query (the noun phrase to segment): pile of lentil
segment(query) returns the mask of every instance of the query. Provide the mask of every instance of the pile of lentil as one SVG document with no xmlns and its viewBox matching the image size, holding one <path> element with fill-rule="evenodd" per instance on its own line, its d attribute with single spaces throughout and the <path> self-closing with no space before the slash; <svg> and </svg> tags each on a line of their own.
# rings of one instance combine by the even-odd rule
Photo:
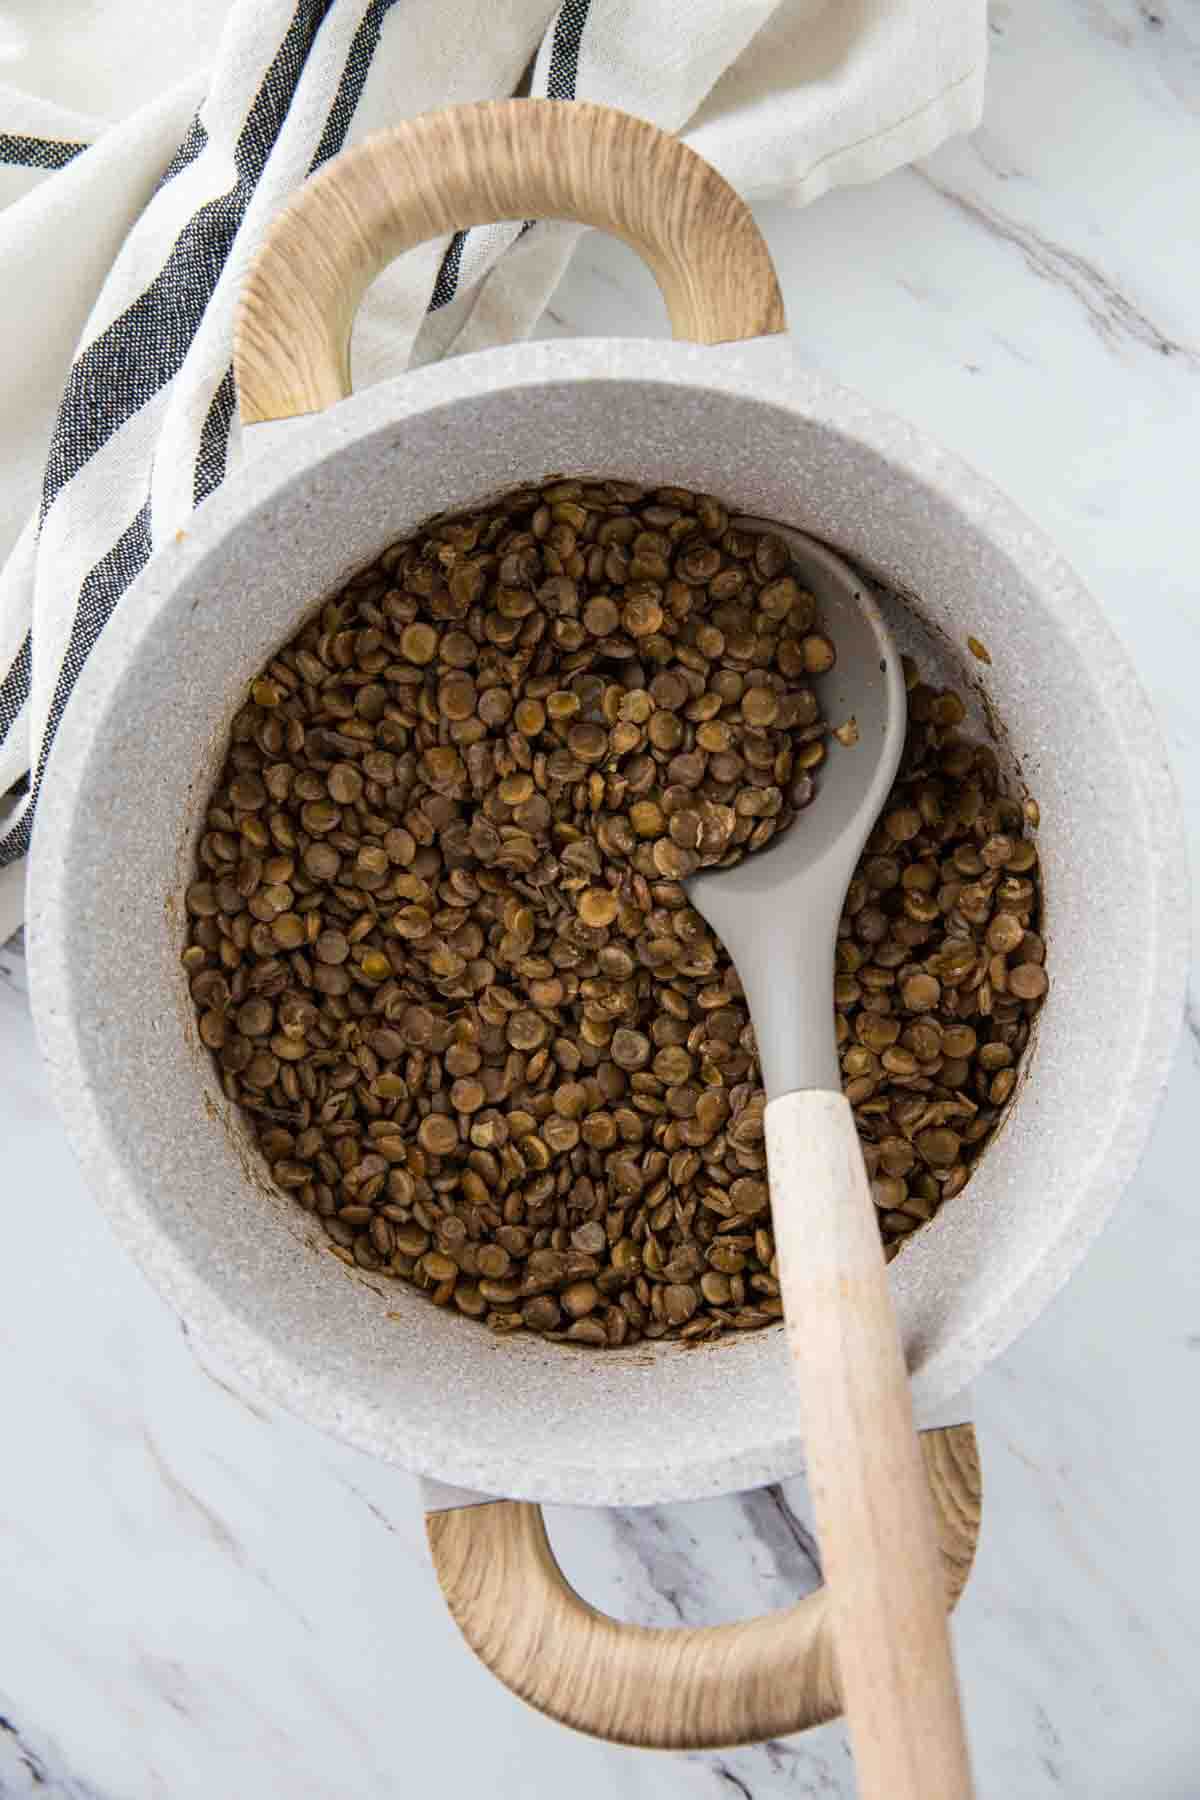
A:
<svg viewBox="0 0 1200 1800">
<path fill-rule="evenodd" d="M 362 1270 L 395 1275 L 497 1332 L 526 1330 L 600 1348 L 671 1335 L 699 1341 L 764 1325 L 781 1315 L 763 1147 L 764 1102 L 751 1025 L 734 967 L 680 886 L 690 872 L 762 848 L 810 802 L 829 736 L 813 683 L 836 659 L 780 538 L 734 526 L 713 497 L 609 481 L 555 481 L 423 528 L 323 605 L 250 687 L 204 820 L 182 963 L 226 1096 L 243 1109 L 276 1183 L 322 1223 L 334 1254 Z M 1001 1113 L 1044 988 L 1036 854 L 990 748 L 963 740 L 958 696 L 929 688 L 909 666 L 910 729 L 902 772 L 849 892 L 838 945 L 835 1002 L 846 1091 L 855 1108 L 888 1253 L 961 1187 Z"/>
</svg>

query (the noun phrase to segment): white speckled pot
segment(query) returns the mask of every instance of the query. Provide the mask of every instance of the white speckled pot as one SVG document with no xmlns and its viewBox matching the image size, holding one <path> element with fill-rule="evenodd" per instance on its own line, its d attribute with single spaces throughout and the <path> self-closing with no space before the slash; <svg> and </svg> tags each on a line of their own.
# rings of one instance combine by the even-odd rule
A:
<svg viewBox="0 0 1200 1800">
<path fill-rule="evenodd" d="M 564 468 L 716 491 L 745 512 L 783 520 L 825 539 L 911 597 L 951 661 L 972 632 L 991 648 L 986 690 L 1041 807 L 1051 983 L 1028 1078 L 1007 1126 L 972 1181 L 891 1267 L 919 1412 L 928 1418 L 1011 1342 L 1073 1271 L 1131 1175 L 1149 1130 L 1180 1016 L 1185 947 L 1181 834 L 1160 737 L 1129 665 L 1100 612 L 1042 535 L 987 483 L 905 425 L 794 365 L 785 338 L 714 349 L 656 341 L 535 344 L 484 352 L 392 381 L 276 431 L 273 450 L 201 508 L 188 535 L 158 553 L 100 639 L 59 734 L 33 849 L 32 952 L 36 1019 L 75 1148 L 119 1234 L 188 1324 L 273 1398 L 362 1449 L 448 1483 L 515 1497 L 596 1504 L 665 1501 L 754 1486 L 800 1468 L 791 1372 L 779 1330 L 755 1334 L 696 1353 L 667 1343 L 593 1356 L 524 1336 L 500 1340 L 396 1286 L 355 1274 L 325 1252 L 309 1218 L 271 1187 L 224 1100 L 194 1029 L 181 967 L 184 889 L 201 806 L 246 681 L 316 600 L 431 513 Z"/>
</svg>

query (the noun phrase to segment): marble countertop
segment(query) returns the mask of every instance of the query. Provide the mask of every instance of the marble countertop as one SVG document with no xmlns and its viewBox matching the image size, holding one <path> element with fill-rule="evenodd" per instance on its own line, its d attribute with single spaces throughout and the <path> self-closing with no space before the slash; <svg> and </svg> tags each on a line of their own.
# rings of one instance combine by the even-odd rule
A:
<svg viewBox="0 0 1200 1800">
<path fill-rule="evenodd" d="M 413 1484 L 242 1392 L 203 1354 L 112 1241 L 65 1147 L 34 1047 L 19 949 L 0 950 L 0 1205 L 6 1233 L 0 1267 L 0 1796 L 69 1800 L 371 1800 L 399 1792 L 681 1800 L 853 1795 L 849 1755 L 840 1726 L 748 1750 L 687 1758 L 652 1757 L 580 1740 L 519 1706 L 472 1661 L 438 1600 Z M 993 7 L 988 115 L 978 134 L 871 188 L 834 193 L 804 212 L 762 209 L 800 354 L 939 437 L 997 479 L 1055 537 L 1107 608 L 1159 710 L 1186 799 L 1194 858 L 1200 826 L 1200 616 L 1194 446 L 1200 407 L 1200 248 L 1195 237 L 1200 161 L 1200 12 L 1175 0 L 1002 0 Z M 1196 1800 L 1200 1793 L 1200 1534 L 1195 1531 L 1200 1356 L 1200 1230 L 1193 1135 L 1200 1104 L 1200 981 L 1152 1145 L 1119 1213 L 1076 1280 L 976 1390 L 987 1502 L 979 1558 L 954 1628 L 981 1794 L 1012 1800 Z M 730 1619 L 790 1600 L 815 1578 L 802 1494 L 796 1487 L 659 1511 L 554 1514 L 550 1527 L 569 1575 L 597 1603 L 650 1623 Z M 585 241 L 544 325 L 547 332 L 647 335 L 663 328 L 649 277 L 618 245 Z"/>
</svg>

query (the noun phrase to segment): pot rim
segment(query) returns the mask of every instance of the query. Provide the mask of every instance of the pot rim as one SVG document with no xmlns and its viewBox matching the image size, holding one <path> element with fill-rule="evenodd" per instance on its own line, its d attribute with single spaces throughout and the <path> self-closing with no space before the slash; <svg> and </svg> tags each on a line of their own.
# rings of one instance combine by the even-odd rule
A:
<svg viewBox="0 0 1200 1800">
<path fill-rule="evenodd" d="M 986 478 L 909 425 L 795 361 L 785 338 L 712 348 L 663 341 L 598 339 L 525 344 L 482 351 L 377 384 L 320 415 L 252 428 L 260 449 L 270 440 L 271 456 L 252 461 L 198 510 L 186 532 L 157 551 L 107 626 L 86 666 L 54 745 L 41 803 L 31 862 L 30 957 L 34 1019 L 73 1149 L 120 1239 L 190 1327 L 268 1397 L 371 1455 L 386 1454 L 361 1409 L 346 1409 L 336 1381 L 318 1379 L 237 1314 L 192 1266 L 139 1195 L 92 1090 L 94 1060 L 75 1028 L 71 1000 L 75 977 L 58 922 L 68 905 L 76 773 L 85 763 L 116 686 L 169 605 L 184 573 L 284 488 L 352 443 L 473 395 L 582 379 L 708 387 L 798 414 L 810 423 L 857 442 L 932 490 L 1008 556 L 1094 668 L 1121 684 L 1130 767 L 1162 853 L 1152 868 L 1153 985 L 1135 1032 L 1131 1079 L 1112 1105 L 1104 1177 L 1088 1185 L 1086 1217 L 1072 1213 L 1023 1281 L 1009 1288 L 913 1380 L 918 1410 L 941 1407 L 1024 1330 L 1078 1265 L 1132 1176 L 1150 1133 L 1182 1019 L 1188 951 L 1187 886 L 1180 810 L 1160 733 L 1125 651 L 1099 608 L 1046 536 Z M 602 1503 L 594 1471 L 562 1466 L 532 1470 L 517 1449 L 481 1460 L 453 1437 L 444 1446 L 407 1445 L 401 1460 L 414 1472 L 460 1486 L 535 1500 Z M 623 1502 L 652 1503 L 700 1497 L 785 1478 L 804 1463 L 797 1433 L 782 1427 L 755 1455 L 710 1453 L 673 1460 L 666 1442 L 660 1468 L 622 1486 Z"/>
</svg>

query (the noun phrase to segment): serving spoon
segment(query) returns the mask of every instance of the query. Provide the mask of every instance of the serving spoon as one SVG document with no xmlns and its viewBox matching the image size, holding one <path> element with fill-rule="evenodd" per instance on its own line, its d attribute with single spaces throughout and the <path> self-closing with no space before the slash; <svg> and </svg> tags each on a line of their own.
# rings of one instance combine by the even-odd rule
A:
<svg viewBox="0 0 1200 1800">
<path fill-rule="evenodd" d="M 844 562 L 815 540 L 773 522 L 745 519 L 735 523 L 772 530 L 791 546 L 798 579 L 815 595 L 823 628 L 836 646 L 836 664 L 822 684 L 823 713 L 834 727 L 854 721 L 856 742 L 831 744 L 811 807 L 770 848 L 730 869 L 710 869 L 687 880 L 688 896 L 729 950 L 749 1003 L 767 1097 L 765 1138 L 787 1340 L 798 1378 L 806 1466 L 831 1606 L 841 1690 L 864 1800 L 968 1800 L 973 1791 L 947 1621 L 947 1598 L 928 1487 L 915 1432 L 908 1378 L 870 1188 L 850 1106 L 841 1091 L 831 986 L 837 925 L 853 870 L 893 783 L 906 735 L 906 695 L 901 659 L 872 593 Z"/>
</svg>

